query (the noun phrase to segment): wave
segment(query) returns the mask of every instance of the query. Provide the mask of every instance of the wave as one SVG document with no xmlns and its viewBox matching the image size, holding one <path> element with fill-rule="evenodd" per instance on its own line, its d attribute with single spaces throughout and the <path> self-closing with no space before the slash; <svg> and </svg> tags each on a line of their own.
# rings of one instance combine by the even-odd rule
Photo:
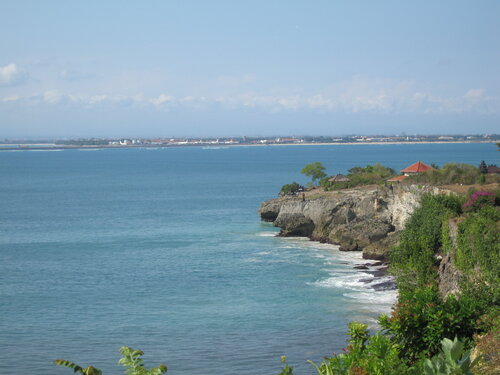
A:
<svg viewBox="0 0 500 375">
<path fill-rule="evenodd" d="M 322 271 L 326 272 L 329 276 L 307 284 L 322 288 L 331 288 L 339 291 L 347 299 L 347 303 L 353 303 L 352 310 L 361 314 L 364 321 L 372 319 L 375 325 L 376 321 L 370 317 L 374 314 L 389 313 L 397 299 L 398 293 L 396 289 L 394 277 L 385 274 L 385 266 L 372 266 L 373 260 L 362 259 L 362 252 L 343 252 L 335 245 L 319 243 L 308 239 L 301 239 L 295 238 L 281 247 L 298 247 L 310 250 L 317 250 L 310 255 L 316 258 L 322 258 Z M 367 269 L 355 269 L 354 266 L 365 266 Z"/>
<path fill-rule="evenodd" d="M 265 232 L 261 232 L 257 233 L 257 236 L 262 237 L 277 237 L 275 236 L 279 233 L 277 232 L 271 232 L 267 231 Z"/>
<path fill-rule="evenodd" d="M 32 150 L 28 149 L 24 151 L 33 152 L 58 152 L 65 151 L 62 149 L 34 149 Z"/>
</svg>

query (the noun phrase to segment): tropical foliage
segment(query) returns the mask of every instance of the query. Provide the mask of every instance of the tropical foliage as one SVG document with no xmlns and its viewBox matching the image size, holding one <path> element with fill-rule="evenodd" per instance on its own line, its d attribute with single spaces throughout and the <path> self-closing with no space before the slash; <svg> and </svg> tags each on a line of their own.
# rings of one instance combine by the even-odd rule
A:
<svg viewBox="0 0 500 375">
<path fill-rule="evenodd" d="M 419 174 L 408 177 L 404 182 L 417 183 L 423 183 L 435 185 L 462 184 L 468 185 L 478 183 L 481 181 L 482 174 L 479 168 L 468 164 L 458 163 L 449 163 L 438 169 L 435 168 Z"/>
<path fill-rule="evenodd" d="M 301 190 L 305 189 L 304 188 L 296 182 L 291 182 L 293 183 L 283 185 L 280 190 L 279 195 L 281 196 L 285 195 L 294 194 Z"/>
<path fill-rule="evenodd" d="M 167 372 L 167 367 L 162 364 L 157 367 L 149 369 L 145 368 L 141 357 L 144 353 L 140 350 L 135 350 L 125 346 L 120 348 L 120 352 L 122 357 L 118 362 L 125 367 L 125 373 L 128 375 L 161 375 Z M 102 375 L 102 370 L 90 366 L 83 368 L 70 361 L 60 359 L 53 362 L 57 365 L 71 368 L 76 373 L 80 373 L 83 375 Z"/>
<path fill-rule="evenodd" d="M 379 163 L 372 165 L 368 165 L 365 167 L 356 167 L 349 169 L 349 173 L 347 176 L 350 181 L 348 182 L 332 182 L 328 181 L 328 178 L 324 178 L 320 181 L 320 185 L 327 190 L 334 190 L 348 188 L 362 185 L 383 184 L 388 178 L 393 177 L 396 173 L 393 169 L 386 167 Z"/>
<path fill-rule="evenodd" d="M 316 162 L 308 164 L 302 168 L 301 173 L 305 175 L 306 176 L 311 177 L 313 184 L 322 179 L 326 177 L 325 168 L 320 162 Z"/>
<path fill-rule="evenodd" d="M 455 338 L 453 341 L 445 338 L 441 341 L 442 351 L 431 359 L 425 359 L 424 366 L 425 375 L 446 375 L 450 374 L 463 375 L 473 375 L 472 369 L 478 362 L 479 358 L 477 358 L 472 362 L 470 356 L 471 351 L 464 351 L 464 345 Z"/>
<path fill-rule="evenodd" d="M 423 195 L 420 205 L 412 214 L 400 236 L 400 243 L 392 250 L 390 271 L 396 276 L 399 290 L 398 300 L 390 316 L 380 316 L 379 321 L 382 330 L 370 335 L 365 324 L 353 322 L 348 325 L 349 337 L 348 345 L 342 353 L 336 354 L 319 364 L 311 363 L 318 375 L 393 375 L 498 374 L 500 338 L 498 333 L 500 329 L 500 212 L 497 198 L 492 194 L 470 192 L 469 198 L 450 195 Z M 123 347 L 119 350 L 123 358 L 118 362 L 126 367 L 126 375 L 163 375 L 168 369 L 163 365 L 149 369 L 143 367 L 142 351 Z M 446 294 L 440 290 L 438 269 L 442 266 L 443 258 L 452 259 L 459 279 L 460 292 Z M 70 368 L 75 372 L 84 375 L 102 375 L 102 371 L 91 366 L 85 368 L 65 360 L 55 360 L 55 364 Z M 377 167 L 368 172 L 366 168 L 352 169 L 350 175 L 372 173 L 381 176 L 384 170 Z M 279 375 L 293 375 L 293 369 L 282 356 L 283 368 Z M 296 191 L 298 184 L 293 183 L 283 191 Z M 472 361 L 471 349 L 475 346 L 479 355 Z"/>
</svg>

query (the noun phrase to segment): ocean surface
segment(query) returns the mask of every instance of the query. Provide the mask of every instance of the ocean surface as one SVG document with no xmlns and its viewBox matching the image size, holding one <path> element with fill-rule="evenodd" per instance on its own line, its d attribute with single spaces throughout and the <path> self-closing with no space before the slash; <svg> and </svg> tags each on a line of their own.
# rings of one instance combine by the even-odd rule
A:
<svg viewBox="0 0 500 375">
<path fill-rule="evenodd" d="M 330 174 L 346 173 L 349 168 L 379 162 L 398 170 L 418 160 L 439 165 L 454 161 L 477 165 L 482 161 L 500 164 L 500 155 L 495 144 L 428 144 L 424 145 L 384 145 L 194 148 L 38 151 L 0 151 L 0 375 L 35 375 L 70 374 L 72 370 L 53 366 L 52 359 L 64 358 L 85 366 L 91 364 L 104 370 L 104 375 L 122 374 L 124 370 L 117 364 L 120 346 L 126 345 L 143 350 L 147 367 L 165 363 L 169 368 L 168 374 L 201 375 L 258 375 L 277 374 L 281 368 L 280 355 L 286 355 L 298 375 L 313 374 L 313 369 L 305 360 L 318 361 L 345 346 L 347 322 L 360 319 L 373 326 L 379 313 L 388 312 L 396 295 L 394 291 L 375 291 L 359 280 L 371 276 L 352 267 L 363 262 L 359 253 L 340 253 L 335 247 L 300 239 L 274 238 L 278 229 L 260 221 L 257 210 L 262 201 L 275 197 L 281 186 L 294 180 L 305 185 L 306 179 L 298 172 L 306 163 L 321 161 Z"/>
</svg>

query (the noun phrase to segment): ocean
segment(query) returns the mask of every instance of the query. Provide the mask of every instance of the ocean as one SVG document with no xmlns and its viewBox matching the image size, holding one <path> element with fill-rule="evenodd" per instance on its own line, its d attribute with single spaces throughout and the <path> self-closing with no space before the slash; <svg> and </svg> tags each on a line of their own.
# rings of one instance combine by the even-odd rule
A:
<svg viewBox="0 0 500 375">
<path fill-rule="evenodd" d="M 92 364 L 108 375 L 124 373 L 118 364 L 119 348 L 124 345 L 143 350 L 147 367 L 164 363 L 169 367 L 168 374 L 202 375 L 266 375 L 280 373 L 280 355 L 286 355 L 298 375 L 314 373 L 307 360 L 317 361 L 345 347 L 347 323 L 353 320 L 363 321 L 375 327 L 378 314 L 389 312 L 396 295 L 395 291 L 375 291 L 359 280 L 371 276 L 352 267 L 363 262 L 360 253 L 340 253 L 336 247 L 297 238 L 277 238 L 277 228 L 261 221 L 256 211 L 262 201 L 276 197 L 281 186 L 292 181 L 307 183 L 299 170 L 307 163 L 321 161 L 329 174 L 346 173 L 349 168 L 378 162 L 398 170 L 418 160 L 439 165 L 449 162 L 500 164 L 500 155 L 495 144 L 407 144 L 403 145 L 372 145 L 129 149 L 0 152 L 0 375 L 36 375 L 70 374 L 72 370 L 53 366 L 53 359 L 64 358 L 85 366 Z"/>
</svg>

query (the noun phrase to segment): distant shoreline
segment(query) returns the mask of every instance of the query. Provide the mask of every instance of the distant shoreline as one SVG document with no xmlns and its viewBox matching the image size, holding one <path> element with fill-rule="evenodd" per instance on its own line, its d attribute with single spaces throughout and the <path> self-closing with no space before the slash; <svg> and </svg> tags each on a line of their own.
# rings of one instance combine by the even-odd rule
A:
<svg viewBox="0 0 500 375">
<path fill-rule="evenodd" d="M 66 145 L 46 144 L 48 145 L 35 144 L 31 146 L 28 144 L 10 144 L 0 145 L 0 151 L 21 151 L 34 150 L 38 151 L 43 150 L 76 150 L 83 149 L 87 150 L 98 149 L 130 149 L 153 148 L 151 149 L 164 148 L 195 147 L 211 147 L 215 148 L 226 147 L 253 147 L 286 146 L 333 146 L 356 145 L 404 145 L 427 144 L 472 144 L 497 143 L 498 141 L 488 140 L 490 141 L 421 141 L 393 142 L 346 142 L 312 143 L 310 142 L 298 143 L 244 144 L 204 144 L 160 145 L 73 145 Z"/>
</svg>

